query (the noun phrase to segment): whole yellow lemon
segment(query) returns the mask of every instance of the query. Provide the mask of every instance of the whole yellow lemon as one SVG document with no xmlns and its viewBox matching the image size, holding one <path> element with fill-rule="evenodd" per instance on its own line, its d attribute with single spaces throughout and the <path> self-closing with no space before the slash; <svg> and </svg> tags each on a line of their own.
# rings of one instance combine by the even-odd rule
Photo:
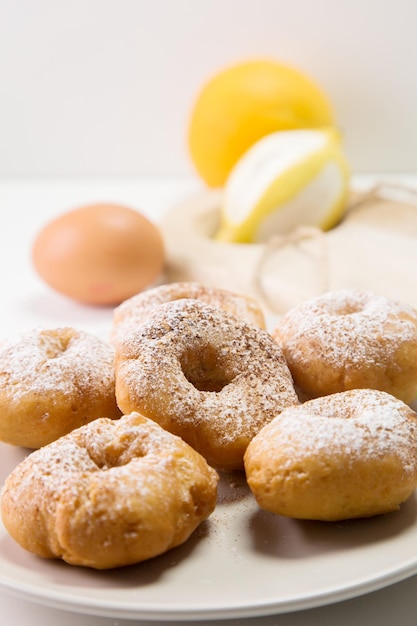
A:
<svg viewBox="0 0 417 626">
<path fill-rule="evenodd" d="M 266 59 L 243 62 L 220 71 L 203 87 L 198 95 L 191 112 L 188 141 L 191 159 L 199 175 L 211 187 L 223 186 L 232 168 L 245 151 L 262 137 L 275 131 L 326 126 L 334 125 L 334 116 L 331 104 L 320 88 L 307 76 L 294 68 Z"/>
</svg>

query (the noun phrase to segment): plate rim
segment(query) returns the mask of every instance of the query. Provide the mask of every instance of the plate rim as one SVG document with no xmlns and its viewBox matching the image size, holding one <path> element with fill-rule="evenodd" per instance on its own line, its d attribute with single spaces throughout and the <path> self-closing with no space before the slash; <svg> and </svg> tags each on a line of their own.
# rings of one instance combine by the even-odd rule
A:
<svg viewBox="0 0 417 626">
<path fill-rule="evenodd" d="M 44 586 L 23 583 L 16 579 L 9 579 L 0 572 L 0 586 L 7 592 L 14 596 L 39 605 L 60 610 L 67 610 L 79 614 L 118 619 L 137 619 L 155 622 L 161 621 L 177 623 L 180 621 L 189 622 L 205 619 L 212 620 L 253 618 L 294 613 L 300 611 L 322 607 L 357 598 L 401 582 L 417 574 L 417 554 L 399 568 L 389 568 L 378 575 L 356 580 L 349 585 L 330 587 L 320 592 L 304 594 L 293 599 L 252 602 L 242 605 L 219 605 L 214 608 L 191 608 L 165 605 L 162 609 L 144 605 L 134 606 L 123 601 L 123 607 L 116 603 L 80 596 L 74 593 L 70 599 L 55 589 L 48 589 Z"/>
</svg>

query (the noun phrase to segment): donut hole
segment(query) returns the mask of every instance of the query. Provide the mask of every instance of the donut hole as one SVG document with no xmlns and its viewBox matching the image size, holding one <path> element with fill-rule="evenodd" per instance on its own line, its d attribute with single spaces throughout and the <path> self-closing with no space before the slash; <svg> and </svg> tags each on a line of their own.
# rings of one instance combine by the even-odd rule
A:
<svg viewBox="0 0 417 626">
<path fill-rule="evenodd" d="M 84 440 L 83 446 L 87 455 L 98 470 L 103 471 L 131 464 L 132 460 L 146 457 L 152 447 L 152 441 L 148 434 L 140 428 L 134 428 L 132 425 L 131 431 L 126 433 L 120 437 L 110 436 L 107 441 L 102 440 L 100 445 L 92 445 Z M 109 429 L 108 434 L 111 435 L 117 431 L 118 419 L 107 424 Z"/>
<path fill-rule="evenodd" d="M 207 392 L 219 392 L 231 382 L 232 378 L 226 371 L 224 365 L 219 358 L 218 352 L 212 345 L 206 345 L 202 347 L 188 349 L 181 355 L 180 362 L 182 371 L 185 377 L 198 391 Z"/>
<path fill-rule="evenodd" d="M 132 462 L 132 458 L 136 459 L 147 457 L 148 451 L 142 447 L 135 446 L 133 450 L 124 445 L 116 446 L 109 444 L 101 452 L 93 451 L 90 449 L 87 450 L 87 454 L 99 471 L 103 471 L 110 470 L 114 468 L 121 467 L 128 465 Z"/>
<path fill-rule="evenodd" d="M 346 316 L 355 314 L 363 312 L 363 306 L 361 303 L 353 302 L 346 302 L 337 307 L 334 312 L 334 315 L 339 316 Z"/>
<path fill-rule="evenodd" d="M 68 329 L 60 329 L 58 330 L 45 330 L 41 332 L 41 340 L 43 344 L 43 348 L 47 359 L 54 359 L 60 357 L 68 348 L 73 336 L 72 330 Z"/>
<path fill-rule="evenodd" d="M 368 307 L 370 303 L 369 299 L 365 294 L 359 293 L 355 294 L 350 293 L 346 294 L 340 294 L 339 297 L 330 298 L 324 305 L 322 312 L 325 313 L 327 312 L 336 316 L 347 316 L 357 314 L 362 314 Z"/>
</svg>

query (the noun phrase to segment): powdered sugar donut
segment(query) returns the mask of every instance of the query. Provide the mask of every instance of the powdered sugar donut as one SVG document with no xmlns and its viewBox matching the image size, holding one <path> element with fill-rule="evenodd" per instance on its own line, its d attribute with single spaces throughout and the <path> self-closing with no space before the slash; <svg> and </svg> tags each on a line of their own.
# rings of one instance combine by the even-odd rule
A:
<svg viewBox="0 0 417 626">
<path fill-rule="evenodd" d="M 410 306 L 375 293 L 345 289 L 328 293 L 303 303 L 289 311 L 271 333 L 283 350 L 296 385 L 309 398 L 356 388 L 370 388 L 385 391 L 408 403 L 417 397 L 417 312 Z"/>
<path fill-rule="evenodd" d="M 195 282 L 178 282 L 158 286 L 140 293 L 125 301 L 115 308 L 113 315 L 113 323 L 110 340 L 114 345 L 127 334 L 134 330 L 148 318 L 155 306 L 180 299 L 196 299 L 227 312 L 250 324 L 265 329 L 265 318 L 262 310 L 255 300 L 247 296 L 241 295 L 219 288 L 205 286 Z"/>
<path fill-rule="evenodd" d="M 155 423 L 138 414 L 132 414 L 115 421 L 102 418 L 80 428 L 28 456 L 7 478 L 2 494 L 1 507 L 4 525 L 13 538 L 25 549 L 45 558 L 60 558 L 71 564 L 101 569 L 117 567 L 149 559 L 183 543 L 215 507 L 218 476 L 205 460 L 180 439 L 163 430 Z"/>
<path fill-rule="evenodd" d="M 311 400 L 299 406 L 286 409 L 257 435 L 249 445 L 245 454 L 245 466 L 248 483 L 260 507 L 276 514 L 297 518 L 329 521 L 360 517 L 367 517 L 396 510 L 412 493 L 417 485 L 417 415 L 406 405 L 389 394 L 380 391 L 360 389 L 343 392 Z"/>
<path fill-rule="evenodd" d="M 205 457 L 213 465 L 223 469 L 243 468 L 243 453 L 252 437 L 285 407 L 298 403 L 291 376 L 280 348 L 266 331 L 251 326 L 231 315 L 197 300 L 183 299 L 158 306 L 145 324 L 124 338 L 116 349 L 116 395 L 119 406 L 125 414 L 134 410 L 151 418 L 168 430 L 180 436 Z"/>
<path fill-rule="evenodd" d="M 48 329 L 37 329 L 25 331 L 5 340 L 0 347 L 0 440 L 10 444 L 31 448 L 41 447 L 74 429 L 98 417 L 118 418 L 121 414 L 115 398 L 114 351 L 109 345 L 92 335 L 69 327 Z"/>
</svg>

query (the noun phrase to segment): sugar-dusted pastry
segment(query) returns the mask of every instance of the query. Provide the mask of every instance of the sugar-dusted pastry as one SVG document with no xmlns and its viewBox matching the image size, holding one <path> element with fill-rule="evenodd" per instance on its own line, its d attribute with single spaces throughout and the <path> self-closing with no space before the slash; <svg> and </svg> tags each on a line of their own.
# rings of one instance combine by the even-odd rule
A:
<svg viewBox="0 0 417 626">
<path fill-rule="evenodd" d="M 342 392 L 311 400 L 299 406 L 288 408 L 261 430 L 248 446 L 244 460 L 248 483 L 260 507 L 275 514 L 296 518 L 329 521 L 372 516 L 397 510 L 402 503 L 409 498 L 417 485 L 417 414 L 401 401 L 386 393 L 375 390 L 359 389 Z"/>
<path fill-rule="evenodd" d="M 243 467 L 243 454 L 249 442 L 260 429 L 286 407 L 298 403 L 291 376 L 280 348 L 266 331 L 249 325 L 232 315 L 197 300 L 183 299 L 158 306 L 146 322 L 120 342 L 116 349 L 116 394 L 118 405 L 124 413 L 136 410 L 149 417 L 168 430 L 180 436 L 203 455 L 211 465 L 224 469 L 238 469 Z"/>
<path fill-rule="evenodd" d="M 218 475 L 199 454 L 179 438 L 165 431 L 152 421 L 134 413 L 117 420 L 101 418 L 76 430 L 29 455 L 7 478 L 2 492 L 1 509 L 4 525 L 12 537 L 25 549 L 41 557 L 62 559 L 70 564 L 100 569 L 115 568 L 149 559 L 185 542 L 201 522 L 209 516 L 216 504 Z"/>
<path fill-rule="evenodd" d="M 113 324 L 111 332 L 111 342 L 115 344 L 126 335 L 148 319 L 155 307 L 165 303 L 182 299 L 196 299 L 210 305 L 223 310 L 254 326 L 265 328 L 266 324 L 264 314 L 257 302 L 251 297 L 239 294 L 223 289 L 207 286 L 194 282 L 176 282 L 158 286 L 144 291 L 126 300 L 115 308 L 113 315 Z"/>
<path fill-rule="evenodd" d="M 417 311 L 409 305 L 375 293 L 348 289 L 326 293 L 292 308 L 278 323 L 272 334 L 283 351 L 297 387 L 309 398 L 356 388 L 370 388 L 385 391 L 408 403 L 417 398 Z"/>
<path fill-rule="evenodd" d="M 115 398 L 114 350 L 106 343 L 91 334 L 68 327 L 27 330 L 4 340 L 0 347 L 0 440 L 10 444 L 31 448 L 37 448 L 49 443 L 76 428 L 99 417 L 119 418 L 121 414 Z"/>
</svg>

